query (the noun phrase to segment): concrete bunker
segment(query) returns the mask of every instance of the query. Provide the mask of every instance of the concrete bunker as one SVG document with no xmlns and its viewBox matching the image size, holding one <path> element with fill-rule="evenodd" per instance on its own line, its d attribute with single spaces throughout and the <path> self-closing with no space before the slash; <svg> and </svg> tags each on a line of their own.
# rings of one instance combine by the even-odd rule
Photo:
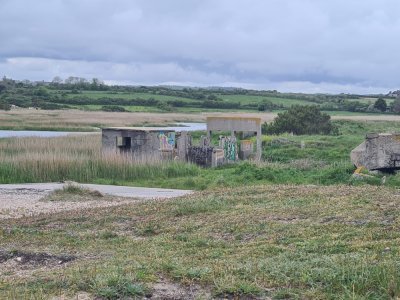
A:
<svg viewBox="0 0 400 300">
<path fill-rule="evenodd" d="M 117 153 L 125 155 L 138 161 L 178 160 L 190 162 L 206 167 L 213 167 L 229 163 L 235 162 L 240 159 L 244 160 L 252 158 L 259 160 L 261 157 L 261 118 L 237 117 L 207 117 L 207 136 L 202 136 L 198 145 L 192 145 L 192 138 L 189 132 L 185 131 L 183 126 L 182 131 L 173 129 L 157 127 L 114 127 L 102 129 L 102 149 L 103 153 Z M 229 133 L 226 135 L 220 135 L 218 141 L 218 145 L 212 145 L 212 132 Z M 254 142 L 249 138 L 256 135 L 256 151 L 254 151 Z M 240 133 L 242 138 L 239 143 L 238 137 Z"/>
<path fill-rule="evenodd" d="M 259 160 L 261 159 L 261 118 L 234 116 L 215 116 L 207 118 L 207 136 L 201 138 L 199 146 L 192 146 L 189 150 L 189 157 L 190 161 L 203 166 L 210 167 L 214 167 L 228 163 L 235 162 L 240 159 L 243 160 L 253 158 Z M 218 145 L 212 145 L 212 133 L 229 133 L 226 135 L 220 135 L 218 141 Z M 256 135 L 256 151 L 254 151 L 254 146 L 253 141 L 249 138 Z M 239 142 L 238 136 L 242 138 Z"/>
<path fill-rule="evenodd" d="M 187 161 L 188 148 L 191 146 L 191 136 L 185 131 L 178 132 L 174 130 L 166 128 L 148 127 L 113 127 L 102 129 L 102 147 L 103 153 L 118 153 L 126 155 L 139 161 L 153 161 L 173 159 L 178 159 L 183 161 Z"/>
<path fill-rule="evenodd" d="M 365 141 L 351 151 L 351 155 L 350 155 L 352 163 L 357 167 L 364 167 L 370 170 L 391 171 L 400 169 L 400 133 L 390 134 L 392 133 L 368 133 L 366 137 Z"/>
</svg>

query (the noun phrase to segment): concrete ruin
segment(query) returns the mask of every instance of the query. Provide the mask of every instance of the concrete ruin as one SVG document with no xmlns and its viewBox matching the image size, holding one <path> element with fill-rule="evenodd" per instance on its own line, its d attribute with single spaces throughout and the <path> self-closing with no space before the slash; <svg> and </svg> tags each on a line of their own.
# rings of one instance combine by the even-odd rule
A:
<svg viewBox="0 0 400 300">
<path fill-rule="evenodd" d="M 126 155 L 139 161 L 177 160 L 191 162 L 206 167 L 214 167 L 228 163 L 235 162 L 240 159 L 261 159 L 261 118 L 231 117 L 207 117 L 207 136 L 202 136 L 199 145 L 192 145 L 192 139 L 189 132 L 184 131 L 184 126 L 180 132 L 173 129 L 153 127 L 115 127 L 102 129 L 102 147 L 103 153 L 119 153 L 122 155 Z M 212 145 L 212 132 L 222 133 L 218 139 L 218 145 Z M 256 152 L 254 154 L 254 148 L 253 141 L 248 138 L 252 136 L 256 136 L 257 140 Z M 245 138 L 238 142 L 238 134 Z"/>
<path fill-rule="evenodd" d="M 253 146 L 253 142 L 250 140 L 241 140 L 239 151 L 239 157 L 242 159 L 247 159 L 253 155 L 255 155 L 255 159 L 260 160 L 261 158 L 261 139 L 262 135 L 261 130 L 261 118 L 251 117 L 232 117 L 207 117 L 207 136 L 211 138 L 212 132 L 229 132 L 230 136 L 226 140 L 222 140 L 219 146 L 224 148 L 224 149 L 228 148 L 230 143 L 236 143 L 236 135 L 240 133 L 243 137 L 247 137 L 256 136 L 256 153 L 254 154 Z M 225 153 L 227 157 L 229 158 L 229 154 Z"/>
<path fill-rule="evenodd" d="M 191 145 L 191 137 L 186 131 L 176 132 L 175 130 L 152 127 L 114 127 L 102 129 L 102 147 L 103 153 L 115 152 L 129 156 L 139 161 L 177 160 L 188 161 L 188 150 Z"/>
<path fill-rule="evenodd" d="M 365 141 L 357 147 L 351 151 L 351 161 L 357 168 L 364 167 L 369 170 L 391 171 L 393 170 L 400 169 L 400 133 L 395 134 L 385 133 L 378 134 L 376 133 L 371 133 L 366 135 Z"/>
</svg>

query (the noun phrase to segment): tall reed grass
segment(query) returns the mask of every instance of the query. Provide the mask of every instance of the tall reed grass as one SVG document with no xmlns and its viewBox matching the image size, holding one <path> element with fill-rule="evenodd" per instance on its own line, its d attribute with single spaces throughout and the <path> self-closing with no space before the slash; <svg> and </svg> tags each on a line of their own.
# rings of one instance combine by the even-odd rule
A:
<svg viewBox="0 0 400 300">
<path fill-rule="evenodd" d="M 185 163 L 160 161 L 155 159 L 143 161 L 114 153 L 101 154 L 101 137 L 97 135 L 82 135 L 52 138 L 40 138 L 36 137 L 24 138 L 13 138 L 0 140 L 0 183 L 46 182 L 71 180 L 81 182 L 92 182 L 97 179 L 105 179 L 109 181 L 128 181 L 198 175 L 199 170 L 197 166 Z"/>
</svg>

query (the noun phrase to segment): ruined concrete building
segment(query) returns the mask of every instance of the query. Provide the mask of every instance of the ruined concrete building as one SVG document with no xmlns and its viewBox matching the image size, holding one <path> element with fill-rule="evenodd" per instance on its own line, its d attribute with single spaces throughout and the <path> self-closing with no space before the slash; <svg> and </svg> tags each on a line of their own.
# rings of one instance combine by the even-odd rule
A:
<svg viewBox="0 0 400 300">
<path fill-rule="evenodd" d="M 104 128 L 102 131 L 102 147 L 103 153 L 111 152 L 129 156 L 141 161 L 176 160 L 191 162 L 207 167 L 212 167 L 237 161 L 239 159 L 260 159 L 261 155 L 261 118 L 233 117 L 207 117 L 207 136 L 201 137 L 199 145 L 192 145 L 192 139 L 189 132 L 184 131 L 184 126 L 181 131 L 166 128 L 150 127 L 124 127 Z M 213 131 L 221 134 L 218 138 L 218 145 L 212 145 L 213 136 L 212 135 Z M 254 148 L 253 141 L 249 138 L 256 135 L 256 151 L 254 154 Z M 242 140 L 238 141 L 238 135 Z"/>
<path fill-rule="evenodd" d="M 372 133 L 366 135 L 365 141 L 357 147 L 351 151 L 351 162 L 357 167 L 364 167 L 370 170 L 377 170 L 388 171 L 398 169 L 400 169 L 400 134 L 381 133 L 381 134 Z"/>
<path fill-rule="evenodd" d="M 191 137 L 186 131 L 178 132 L 174 130 L 152 127 L 122 127 L 120 128 L 114 127 L 112 128 L 106 128 L 102 129 L 102 148 L 103 152 L 116 152 L 121 154 L 128 155 L 140 161 L 148 161 L 167 160 L 172 159 L 186 161 L 188 160 L 188 150 L 191 145 Z"/>
</svg>

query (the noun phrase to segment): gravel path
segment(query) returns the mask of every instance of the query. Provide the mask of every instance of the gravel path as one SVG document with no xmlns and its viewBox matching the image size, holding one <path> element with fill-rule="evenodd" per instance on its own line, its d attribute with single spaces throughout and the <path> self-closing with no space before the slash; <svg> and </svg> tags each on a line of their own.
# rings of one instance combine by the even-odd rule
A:
<svg viewBox="0 0 400 300">
<path fill-rule="evenodd" d="M 162 199 L 182 196 L 193 192 L 188 190 L 182 190 L 151 188 L 132 187 L 105 185 L 79 184 L 79 185 L 92 190 L 96 190 L 105 195 L 111 195 L 117 197 L 110 197 L 98 198 L 86 201 L 43 201 L 42 199 L 50 194 L 52 191 L 63 188 L 64 183 L 36 183 L 34 184 L 6 184 L 0 185 L 0 219 L 37 215 L 41 213 L 54 213 L 59 211 L 112 206 L 123 204 L 145 199 Z"/>
</svg>

